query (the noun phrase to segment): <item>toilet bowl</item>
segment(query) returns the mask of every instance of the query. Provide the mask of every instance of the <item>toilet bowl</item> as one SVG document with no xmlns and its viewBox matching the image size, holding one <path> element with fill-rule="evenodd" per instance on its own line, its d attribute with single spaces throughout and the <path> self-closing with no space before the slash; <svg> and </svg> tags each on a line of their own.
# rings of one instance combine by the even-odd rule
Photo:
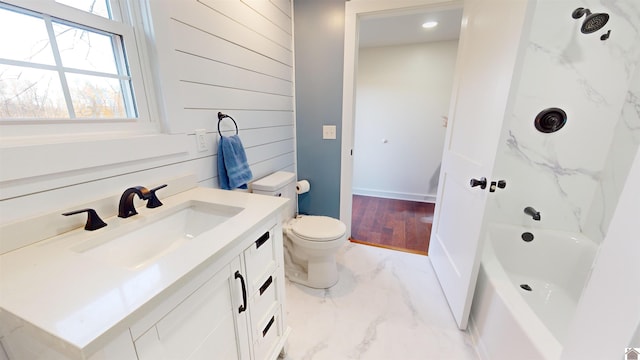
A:
<svg viewBox="0 0 640 360">
<path fill-rule="evenodd" d="M 346 241 L 346 227 L 344 223 L 331 217 L 310 215 L 296 216 L 297 200 L 295 174 L 280 171 L 253 182 L 251 186 L 253 192 L 258 194 L 287 197 L 291 200 L 283 214 L 283 226 L 285 274 L 290 281 L 314 288 L 327 288 L 336 284 L 338 280 L 338 271 L 335 258 L 337 252 Z"/>
<path fill-rule="evenodd" d="M 324 216 L 301 216 L 290 220 L 283 226 L 285 249 L 285 273 L 291 281 L 314 288 L 327 288 L 336 284 L 338 280 L 338 273 L 336 261 L 336 253 L 346 241 L 346 226 L 339 220 Z"/>
</svg>

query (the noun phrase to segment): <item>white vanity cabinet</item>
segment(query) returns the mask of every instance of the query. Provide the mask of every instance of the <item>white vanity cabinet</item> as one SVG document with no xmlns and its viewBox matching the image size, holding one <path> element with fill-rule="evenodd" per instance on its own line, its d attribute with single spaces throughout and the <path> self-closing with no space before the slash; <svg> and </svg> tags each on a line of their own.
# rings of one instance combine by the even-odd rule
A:
<svg viewBox="0 0 640 360">
<path fill-rule="evenodd" d="M 273 217 L 266 220 L 242 237 L 217 253 L 153 297 L 143 306 L 109 330 L 111 335 L 104 335 L 104 344 L 94 351 L 72 354 L 36 337 L 19 321 L 14 324 L 0 323 L 0 329 L 5 328 L 0 335 L 0 360 L 7 354 L 9 360 L 180 360 L 212 359 L 275 360 L 285 344 L 288 333 L 283 316 L 284 282 L 282 239 L 282 230 L 277 218 Z M 217 241 L 214 236 L 209 241 Z"/>
<path fill-rule="evenodd" d="M 34 235 L 22 246 L 6 250 L 6 239 L 21 239 L 34 224 L 52 224 L 60 218 L 60 212 L 1 226 L 0 252 L 0 360 L 159 360 L 214 359 L 275 360 L 283 348 L 289 331 L 285 321 L 284 300 L 283 239 L 280 214 L 288 200 L 281 198 L 199 187 L 192 187 L 165 198 L 161 208 L 139 208 L 136 216 L 129 218 L 109 217 L 109 226 L 92 233 L 79 228 L 54 235 L 48 228 Z"/>
<path fill-rule="evenodd" d="M 247 329 L 245 323 L 246 314 L 238 312 L 236 290 L 240 287 L 236 284 L 239 280 L 234 277 L 235 271 L 239 273 L 240 263 L 237 259 L 230 264 L 226 266 L 164 316 L 143 334 L 134 341 L 139 360 L 184 359 L 184 360 L 217 358 L 224 359 L 239 359 L 248 358 Z"/>
<path fill-rule="evenodd" d="M 130 328 L 139 360 L 249 359 L 259 360 L 276 358 L 284 344 L 282 310 L 283 283 L 282 246 L 281 226 L 275 225 L 257 232 L 260 236 L 207 280 L 208 268 L 170 296 Z"/>
</svg>

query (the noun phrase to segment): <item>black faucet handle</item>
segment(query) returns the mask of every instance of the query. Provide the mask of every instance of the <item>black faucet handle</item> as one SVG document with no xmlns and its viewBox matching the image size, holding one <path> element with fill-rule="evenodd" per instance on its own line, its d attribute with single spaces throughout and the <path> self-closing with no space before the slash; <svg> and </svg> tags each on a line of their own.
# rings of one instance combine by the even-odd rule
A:
<svg viewBox="0 0 640 360">
<path fill-rule="evenodd" d="M 149 208 L 155 208 L 163 205 L 161 201 L 157 198 L 156 191 L 163 188 L 167 186 L 167 184 L 164 184 L 150 190 L 149 191 L 148 199 L 146 207 Z"/>
<path fill-rule="evenodd" d="M 155 193 L 155 191 L 159 190 L 160 189 L 164 188 L 168 186 L 167 184 L 162 184 L 164 185 L 161 185 L 149 190 L 150 192 Z"/>
<path fill-rule="evenodd" d="M 108 225 L 100 218 L 95 210 L 90 208 L 85 208 L 87 209 L 82 209 L 64 213 L 61 215 L 68 216 L 73 215 L 85 212 L 87 212 L 87 220 L 84 229 L 90 231 L 96 230 Z"/>
</svg>

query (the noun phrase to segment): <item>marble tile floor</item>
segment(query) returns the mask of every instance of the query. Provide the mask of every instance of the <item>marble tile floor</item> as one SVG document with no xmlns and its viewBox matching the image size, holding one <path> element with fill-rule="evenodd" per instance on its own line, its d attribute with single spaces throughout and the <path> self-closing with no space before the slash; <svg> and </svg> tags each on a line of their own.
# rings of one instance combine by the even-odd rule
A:
<svg viewBox="0 0 640 360">
<path fill-rule="evenodd" d="M 479 359 L 469 334 L 458 329 L 449 310 L 427 256 L 396 251 L 348 242 L 339 252 L 337 258 L 340 278 L 337 284 L 329 289 L 312 289 L 287 281 L 286 292 L 287 320 L 292 329 L 286 360 L 333 360 L 352 359 L 375 360 L 449 359 L 456 360 Z"/>
</svg>

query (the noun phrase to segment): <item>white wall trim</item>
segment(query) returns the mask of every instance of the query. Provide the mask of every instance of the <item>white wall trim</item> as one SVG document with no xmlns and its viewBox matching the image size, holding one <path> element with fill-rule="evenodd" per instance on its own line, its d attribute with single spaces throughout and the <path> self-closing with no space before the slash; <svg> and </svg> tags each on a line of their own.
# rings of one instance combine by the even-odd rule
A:
<svg viewBox="0 0 640 360">
<path fill-rule="evenodd" d="M 382 190 L 359 188 L 353 188 L 353 195 L 369 196 L 382 198 L 404 200 L 431 203 L 435 203 L 436 198 L 436 194 L 426 194 L 408 193 L 388 191 Z"/>
<path fill-rule="evenodd" d="M 85 170 L 127 162 L 140 161 L 174 155 L 187 152 L 186 136 L 178 137 L 166 135 L 148 135 L 110 139 L 85 137 L 74 142 L 38 144 L 4 147 L 0 148 L 0 162 L 4 168 L 0 175 L 0 183 L 80 170 Z M 105 148 L 111 151 L 104 152 Z"/>
</svg>

